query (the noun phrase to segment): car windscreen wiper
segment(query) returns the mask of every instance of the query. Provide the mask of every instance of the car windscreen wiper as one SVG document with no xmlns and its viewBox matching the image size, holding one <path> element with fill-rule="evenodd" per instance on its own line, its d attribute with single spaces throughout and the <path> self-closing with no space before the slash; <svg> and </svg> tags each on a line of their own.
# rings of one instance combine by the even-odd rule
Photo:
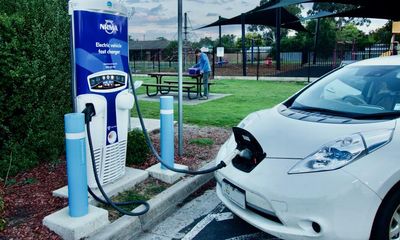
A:
<svg viewBox="0 0 400 240">
<path fill-rule="evenodd" d="M 390 112 L 386 112 L 370 114 L 361 114 L 353 115 L 352 118 L 357 119 L 390 119 L 400 117 L 400 111 L 394 111 Z"/>
<path fill-rule="evenodd" d="M 324 114 L 332 115 L 337 116 L 351 118 L 352 116 L 353 115 L 345 112 L 338 111 L 322 108 L 313 107 L 303 106 L 292 106 L 288 109 L 304 111 L 309 112 L 316 112 Z"/>
</svg>

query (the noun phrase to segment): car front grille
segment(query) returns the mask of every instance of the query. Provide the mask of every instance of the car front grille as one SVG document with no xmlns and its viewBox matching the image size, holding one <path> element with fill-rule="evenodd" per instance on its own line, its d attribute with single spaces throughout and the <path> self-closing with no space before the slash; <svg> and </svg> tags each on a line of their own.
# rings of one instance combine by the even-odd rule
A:
<svg viewBox="0 0 400 240">
<path fill-rule="evenodd" d="M 246 209 L 255 213 L 269 220 L 279 224 L 283 225 L 283 224 L 279 218 L 274 214 L 270 212 L 265 211 L 259 208 L 248 203 L 246 203 Z"/>
</svg>

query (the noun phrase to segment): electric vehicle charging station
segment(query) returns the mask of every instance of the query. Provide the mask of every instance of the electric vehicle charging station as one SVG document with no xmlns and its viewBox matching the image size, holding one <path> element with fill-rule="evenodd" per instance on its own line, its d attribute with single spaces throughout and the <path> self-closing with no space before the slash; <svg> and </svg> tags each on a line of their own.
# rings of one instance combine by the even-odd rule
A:
<svg viewBox="0 0 400 240">
<path fill-rule="evenodd" d="M 72 87 L 74 99 L 74 112 L 82 112 L 88 103 L 93 103 L 96 113 L 91 122 L 93 145 L 97 173 L 102 186 L 118 179 L 124 175 L 125 169 L 128 127 L 130 118 L 130 111 L 134 104 L 134 99 L 128 88 L 129 84 L 128 77 L 129 68 L 128 35 L 128 24 L 127 9 L 123 5 L 116 1 L 80 0 L 71 0 L 70 5 L 70 13 L 72 17 L 72 28 L 73 76 Z M 92 188 L 97 188 L 92 168 L 92 162 L 87 160 L 88 178 L 88 185 Z M 90 159 L 90 151 L 87 143 L 87 159 Z"/>
<path fill-rule="evenodd" d="M 79 136 L 79 141 L 86 145 L 86 154 L 84 148 L 75 149 L 81 157 L 86 155 L 87 180 L 88 190 L 95 200 L 111 206 L 123 214 L 131 216 L 139 216 L 145 214 L 151 206 L 145 201 L 135 201 L 115 203 L 106 194 L 102 186 L 115 182 L 125 175 L 126 152 L 130 112 L 138 98 L 135 91 L 136 86 L 140 86 L 139 82 L 133 83 L 129 66 L 128 37 L 128 21 L 127 10 L 123 4 L 116 0 L 70 0 L 69 5 L 69 12 L 72 22 L 71 40 L 72 68 L 72 88 L 74 112 L 84 114 L 86 126 L 86 134 Z M 83 211 L 79 212 L 80 220 L 75 222 L 72 215 L 67 216 L 68 206 L 48 216 L 43 220 L 44 224 L 57 233 L 68 239 L 79 239 L 88 235 L 108 223 L 107 211 L 89 205 L 88 211 L 82 207 Z M 139 120 L 148 146 L 156 157 L 164 167 L 174 172 L 195 175 L 210 173 L 226 166 L 223 160 L 213 168 L 197 171 L 175 168 L 173 162 L 173 155 L 169 154 L 172 158 L 172 163 L 164 161 L 159 155 L 152 144 L 142 118 L 139 105 L 136 104 Z M 145 206 L 136 212 L 130 212 L 118 206 L 137 204 Z M 98 188 L 102 195 L 102 199 L 92 192 L 90 188 Z M 76 133 L 67 135 L 76 140 Z M 82 180 L 81 185 L 85 186 L 87 182 Z M 86 135 L 86 144 L 82 138 Z M 82 189 L 80 185 L 76 183 L 77 188 Z M 173 109 L 172 101 L 169 107 Z M 80 164 L 71 164 L 76 167 Z M 173 118 L 169 121 L 173 124 Z M 82 173 L 82 179 L 86 180 Z M 86 194 L 79 194 L 80 197 Z M 82 125 L 80 129 L 85 129 Z M 172 145 L 173 150 L 173 136 Z"/>
</svg>

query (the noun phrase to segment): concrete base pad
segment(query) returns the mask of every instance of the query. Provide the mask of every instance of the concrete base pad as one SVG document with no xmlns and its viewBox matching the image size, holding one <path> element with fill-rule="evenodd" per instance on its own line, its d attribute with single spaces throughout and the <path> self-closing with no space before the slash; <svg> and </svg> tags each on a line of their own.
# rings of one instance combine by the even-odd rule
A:
<svg viewBox="0 0 400 240">
<path fill-rule="evenodd" d="M 133 187 L 137 184 L 143 181 L 148 178 L 149 174 L 148 172 L 143 170 L 126 167 L 125 171 L 125 175 L 121 178 L 114 182 L 103 186 L 104 190 L 110 197 Z M 58 197 L 64 198 L 68 198 L 68 185 L 54 191 L 53 192 L 53 196 Z M 96 189 L 92 189 L 97 196 L 101 196 L 100 190 Z M 94 203 L 95 201 L 89 194 L 89 202 Z"/>
<path fill-rule="evenodd" d="M 109 224 L 108 216 L 108 212 L 106 210 L 89 205 L 89 212 L 86 216 L 80 217 L 70 217 L 68 212 L 70 208 L 66 207 L 58 211 L 47 216 L 43 220 L 43 225 L 44 225 L 59 235 L 66 240 L 73 240 L 78 239 L 85 238 L 94 233 L 108 224 Z"/>
<path fill-rule="evenodd" d="M 161 163 L 159 163 L 145 170 L 148 171 L 151 176 L 164 182 L 171 184 L 175 182 L 180 178 L 184 176 L 186 174 L 174 172 L 170 170 L 165 169 L 161 169 Z M 174 164 L 174 168 L 188 170 L 188 167 L 183 165 L 178 164 Z"/>
</svg>

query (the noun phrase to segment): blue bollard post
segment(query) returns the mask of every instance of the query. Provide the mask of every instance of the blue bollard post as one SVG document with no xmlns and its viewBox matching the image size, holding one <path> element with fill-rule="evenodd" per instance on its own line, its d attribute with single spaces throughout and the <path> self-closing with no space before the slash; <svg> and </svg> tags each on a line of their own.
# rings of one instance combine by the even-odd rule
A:
<svg viewBox="0 0 400 240">
<path fill-rule="evenodd" d="M 173 98 L 172 96 L 160 96 L 160 125 L 161 147 L 161 157 L 166 164 L 171 167 L 174 167 L 174 125 Z M 166 167 L 161 163 L 161 169 L 166 169 Z"/>
<path fill-rule="evenodd" d="M 72 217 L 80 217 L 88 214 L 88 201 L 87 178 L 86 153 L 85 130 L 84 113 L 71 113 L 64 116 L 65 126 L 65 137 L 67 166 L 68 188 L 68 193 L 69 215 Z"/>
</svg>

